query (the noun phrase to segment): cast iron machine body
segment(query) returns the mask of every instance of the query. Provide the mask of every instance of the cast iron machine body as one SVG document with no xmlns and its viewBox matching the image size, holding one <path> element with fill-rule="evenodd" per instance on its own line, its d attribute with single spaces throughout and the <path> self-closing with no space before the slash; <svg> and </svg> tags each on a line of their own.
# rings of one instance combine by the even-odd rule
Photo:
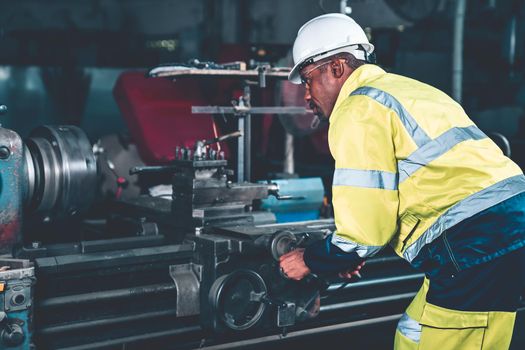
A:
<svg viewBox="0 0 525 350">
<path fill-rule="evenodd" d="M 7 317 L 0 321 L 0 340 L 18 350 L 30 343 L 40 349 L 175 348 L 216 347 L 231 348 L 277 340 L 284 335 L 314 334 L 344 327 L 395 321 L 414 293 L 423 278 L 389 251 L 370 261 L 364 271 L 366 279 L 350 284 L 331 278 L 311 276 L 300 282 L 290 281 L 280 273 L 278 259 L 283 254 L 324 238 L 335 230 L 333 219 L 320 219 L 295 223 L 277 223 L 275 215 L 260 204 L 270 196 L 304 205 L 310 209 L 316 205 L 307 194 L 287 196 L 285 189 L 272 182 L 253 183 L 244 181 L 249 175 L 249 160 L 239 156 L 237 168 L 245 175 L 240 177 L 228 169 L 224 155 L 209 147 L 213 140 L 197 140 L 193 148 L 178 148 L 172 161 L 164 165 L 136 167 L 130 170 L 135 174 L 162 174 L 170 179 L 170 184 L 155 195 L 144 195 L 112 201 L 107 207 L 103 218 L 81 220 L 81 214 L 93 203 L 96 190 L 96 157 L 85 134 L 74 126 L 47 126 L 36 129 L 25 142 L 13 131 L 0 128 L 1 203 L 5 209 L 0 219 L 0 235 L 5 251 L 13 252 L 15 259 L 9 264 L 12 274 L 0 276 L 0 282 L 5 282 L 3 310 Z M 259 111 L 248 101 L 242 106 L 227 107 L 242 120 L 255 113 L 286 112 L 286 107 L 267 107 Z M 241 71 L 241 77 L 254 76 L 265 86 L 265 78 L 285 77 L 285 72 Z M 60 221 L 77 217 L 76 226 L 60 226 Z M 246 124 L 238 123 L 245 135 L 239 149 L 249 140 Z M 239 137 L 242 132 L 235 132 L 229 137 Z M 25 312 L 24 316 L 12 312 Z M 48 236 L 51 227 L 54 235 Z"/>
</svg>

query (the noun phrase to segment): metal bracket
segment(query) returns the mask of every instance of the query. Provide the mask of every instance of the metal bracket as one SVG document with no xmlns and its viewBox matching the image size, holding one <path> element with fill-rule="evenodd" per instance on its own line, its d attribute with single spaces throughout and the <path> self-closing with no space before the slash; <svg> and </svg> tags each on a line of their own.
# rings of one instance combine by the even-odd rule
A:
<svg viewBox="0 0 525 350">
<path fill-rule="evenodd" d="M 176 289 L 176 316 L 179 317 L 197 315 L 200 313 L 200 283 L 202 279 L 202 265 L 191 263 L 188 264 L 172 265 L 169 268 L 170 277 L 173 279 Z"/>
<path fill-rule="evenodd" d="M 296 306 L 295 303 L 289 302 L 284 302 L 283 305 L 279 305 L 278 307 L 277 318 L 277 326 L 280 327 L 284 327 L 293 326 L 295 323 L 296 310 Z"/>
</svg>

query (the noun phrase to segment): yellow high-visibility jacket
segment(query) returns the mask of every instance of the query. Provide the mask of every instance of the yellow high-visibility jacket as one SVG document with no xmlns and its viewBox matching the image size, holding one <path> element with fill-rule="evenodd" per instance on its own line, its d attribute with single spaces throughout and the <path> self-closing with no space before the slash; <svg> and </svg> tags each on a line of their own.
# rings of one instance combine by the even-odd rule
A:
<svg viewBox="0 0 525 350">
<path fill-rule="evenodd" d="M 335 171 L 333 181 L 333 202 L 337 232 L 332 237 L 332 243 L 347 252 L 355 252 L 362 257 L 370 257 L 389 242 L 399 256 L 411 262 L 425 245 L 431 242 L 447 229 L 460 222 L 525 190 L 525 178 L 519 167 L 503 154 L 496 144 L 475 126 L 458 103 L 439 90 L 412 79 L 389 73 L 374 65 L 364 65 L 354 71 L 343 86 L 330 117 L 329 140 L 330 149 L 335 161 Z"/>
</svg>

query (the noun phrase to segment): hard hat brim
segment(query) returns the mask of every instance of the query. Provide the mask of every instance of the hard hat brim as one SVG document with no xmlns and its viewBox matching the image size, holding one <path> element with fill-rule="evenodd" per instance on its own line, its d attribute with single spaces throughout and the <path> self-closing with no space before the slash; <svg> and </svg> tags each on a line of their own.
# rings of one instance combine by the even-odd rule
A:
<svg viewBox="0 0 525 350">
<path fill-rule="evenodd" d="M 304 62 L 305 61 L 295 64 L 295 65 L 290 72 L 288 76 L 288 80 L 292 83 L 297 85 L 301 84 L 300 72 L 300 68 Z"/>
</svg>

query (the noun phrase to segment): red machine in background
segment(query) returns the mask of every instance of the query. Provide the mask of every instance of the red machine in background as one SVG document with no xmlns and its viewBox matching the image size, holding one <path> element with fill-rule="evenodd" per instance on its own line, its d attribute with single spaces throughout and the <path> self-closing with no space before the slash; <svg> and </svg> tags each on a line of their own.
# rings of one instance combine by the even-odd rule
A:
<svg viewBox="0 0 525 350">
<path fill-rule="evenodd" d="M 207 76 L 171 78 L 149 78 L 146 72 L 134 71 L 123 73 L 119 78 L 114 89 L 114 96 L 129 130 L 132 141 L 136 144 L 141 158 L 147 164 L 162 164 L 173 161 L 176 147 L 192 147 L 196 140 L 211 139 L 236 130 L 235 118 L 221 114 L 192 114 L 192 106 L 228 106 L 243 94 L 243 80 L 235 77 L 221 77 Z M 253 144 L 252 155 L 267 158 L 270 152 L 275 159 L 283 156 L 284 134 L 274 115 L 259 115 L 253 119 L 253 129 L 249 135 Z M 304 105 L 304 88 L 281 80 L 272 80 L 265 89 L 251 89 L 252 105 L 263 106 L 297 106 Z M 287 131 L 298 137 L 315 132 L 307 138 L 310 145 L 309 154 L 315 153 L 319 156 L 329 155 L 325 128 L 316 132 L 312 127 L 312 114 L 302 115 L 279 115 L 279 119 Z M 237 152 L 232 152 L 235 141 L 215 146 L 226 153 L 227 158 L 235 162 Z"/>
<path fill-rule="evenodd" d="M 220 131 L 212 116 L 193 116 L 190 108 L 195 105 L 204 105 L 231 99 L 225 92 L 221 97 L 217 94 L 210 95 L 206 94 L 214 84 L 208 81 L 185 79 L 174 83 L 169 79 L 157 79 L 147 78 L 144 71 L 124 72 L 119 78 L 114 89 L 115 98 L 129 129 L 132 138 L 137 145 L 140 155 L 145 162 L 150 164 L 165 163 L 174 159 L 176 147 L 192 147 L 195 140 L 210 139 L 219 136 Z M 228 152 L 227 147 L 224 151 Z"/>
</svg>

